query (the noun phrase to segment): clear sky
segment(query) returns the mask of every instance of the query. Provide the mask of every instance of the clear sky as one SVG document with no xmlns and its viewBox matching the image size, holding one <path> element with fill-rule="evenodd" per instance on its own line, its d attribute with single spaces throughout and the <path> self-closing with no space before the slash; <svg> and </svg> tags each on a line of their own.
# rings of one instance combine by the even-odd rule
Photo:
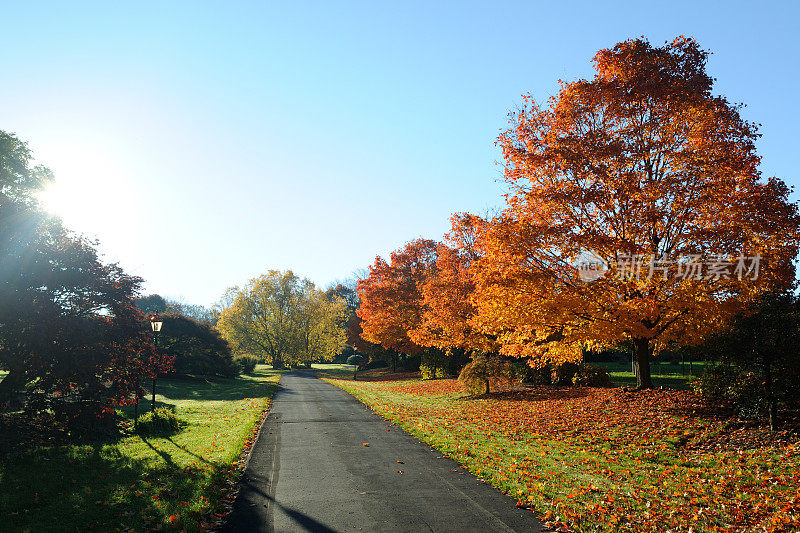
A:
<svg viewBox="0 0 800 533">
<path fill-rule="evenodd" d="M 2 2 L 3 46 L 0 55 L 0 127 L 28 141 L 38 160 L 54 170 L 58 183 L 47 198 L 71 228 L 99 238 L 105 256 L 146 279 L 146 291 L 208 306 L 225 290 L 271 268 L 290 268 L 324 286 L 419 236 L 438 238 L 448 229 L 448 216 L 455 211 L 482 212 L 502 204 L 499 157 L 493 143 L 523 91 L 543 100 L 557 89 L 557 80 L 591 76 L 590 60 L 597 50 L 642 34 L 657 45 L 680 34 L 693 36 L 714 53 L 708 64 L 718 92 L 746 105 L 745 117 L 761 124 L 762 171 L 798 185 L 797 156 L 800 10 L 794 2 L 452 2 L 107 2 Z"/>
</svg>

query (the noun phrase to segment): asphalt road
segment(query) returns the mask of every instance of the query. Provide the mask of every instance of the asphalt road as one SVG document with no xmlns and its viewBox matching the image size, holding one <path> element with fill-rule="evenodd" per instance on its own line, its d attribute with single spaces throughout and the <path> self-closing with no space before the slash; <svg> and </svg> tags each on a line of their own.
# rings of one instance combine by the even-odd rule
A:
<svg viewBox="0 0 800 533">
<path fill-rule="evenodd" d="M 515 508 L 513 499 L 477 479 L 454 462 L 373 413 L 347 393 L 314 377 L 313 373 L 296 372 L 282 375 L 281 387 L 274 397 L 271 412 L 263 426 L 242 479 L 242 486 L 225 530 L 229 532 L 269 531 L 284 532 L 343 532 L 356 531 L 379 532 L 402 532 L 541 531 L 541 524 L 531 512 Z"/>
</svg>

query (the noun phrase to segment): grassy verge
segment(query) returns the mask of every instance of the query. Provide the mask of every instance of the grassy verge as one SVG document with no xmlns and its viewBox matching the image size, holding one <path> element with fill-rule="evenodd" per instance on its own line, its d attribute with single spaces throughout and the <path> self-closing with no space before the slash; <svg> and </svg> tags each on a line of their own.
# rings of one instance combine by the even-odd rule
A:
<svg viewBox="0 0 800 533">
<path fill-rule="evenodd" d="M 655 386 L 679 389 L 688 389 L 692 380 L 702 373 L 705 363 L 701 362 L 694 362 L 692 366 L 692 374 L 689 373 L 690 369 L 688 363 L 684 366 L 654 361 L 651 365 L 651 376 Z M 612 380 L 615 384 L 623 386 L 636 385 L 636 376 L 632 371 L 631 364 L 623 363 L 600 362 L 591 364 L 604 367 L 610 372 Z"/>
<path fill-rule="evenodd" d="M 482 398 L 467 397 L 454 380 L 355 381 L 328 379 L 387 418 L 466 466 L 470 471 L 520 500 L 518 505 L 532 508 L 555 528 L 568 527 L 574 531 L 783 531 L 800 526 L 800 445 L 794 440 L 777 441 L 759 429 L 741 426 L 730 420 L 705 415 L 704 406 L 688 391 L 669 390 L 626 393 L 619 389 L 565 389 L 545 388 L 521 392 L 508 392 Z"/>
<path fill-rule="evenodd" d="M 356 365 L 329 363 L 313 363 L 311 368 L 320 371 L 325 375 L 335 376 L 344 375 L 352 375 Z"/>
<path fill-rule="evenodd" d="M 261 366 L 254 375 L 231 379 L 199 380 L 158 380 L 157 404 L 173 409 L 185 426 L 175 435 L 156 438 L 131 436 L 112 442 L 37 448 L 26 452 L 9 454 L 0 458 L 0 508 L 4 511 L 1 529 L 15 531 L 84 531 L 94 529 L 105 531 L 137 531 L 162 528 L 193 531 L 210 528 L 223 512 L 221 497 L 228 493 L 239 473 L 238 462 L 243 449 L 251 442 L 261 416 L 277 387 L 279 375 Z M 149 402 L 142 402 L 141 409 L 149 407 Z"/>
</svg>

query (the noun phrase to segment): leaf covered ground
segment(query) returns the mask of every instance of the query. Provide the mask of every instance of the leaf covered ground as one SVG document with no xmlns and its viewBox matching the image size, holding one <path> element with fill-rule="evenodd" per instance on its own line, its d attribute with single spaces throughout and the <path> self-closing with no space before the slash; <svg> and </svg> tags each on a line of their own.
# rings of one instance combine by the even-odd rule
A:
<svg viewBox="0 0 800 533">
<path fill-rule="evenodd" d="M 422 381 L 418 379 L 360 381 L 328 379 L 381 414 L 457 461 L 473 473 L 518 499 L 518 505 L 535 510 L 553 529 L 577 531 L 786 531 L 800 528 L 800 439 L 792 432 L 771 434 L 757 425 L 742 423 L 711 409 L 689 391 L 669 390 L 626 392 L 619 388 L 544 388 L 502 392 L 480 398 L 467 397 L 456 380 Z"/>
<path fill-rule="evenodd" d="M 3 517 L 0 530 L 19 531 L 80 531 L 207 530 L 216 526 L 230 506 L 243 450 L 252 444 L 259 423 L 277 386 L 279 375 L 260 367 L 253 376 L 244 376 L 234 379 L 195 380 L 159 380 L 157 405 L 171 408 L 183 422 L 183 428 L 173 435 L 164 437 L 143 437 L 131 435 L 113 442 L 40 446 L 27 450 L 16 450 L 0 455 L 0 507 Z M 142 401 L 142 408 L 147 410 L 150 401 Z"/>
</svg>

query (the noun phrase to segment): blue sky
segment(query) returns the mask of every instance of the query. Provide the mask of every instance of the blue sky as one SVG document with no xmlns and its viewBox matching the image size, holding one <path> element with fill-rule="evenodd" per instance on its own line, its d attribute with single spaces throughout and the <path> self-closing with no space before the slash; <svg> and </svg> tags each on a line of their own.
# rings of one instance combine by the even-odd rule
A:
<svg viewBox="0 0 800 533">
<path fill-rule="evenodd" d="M 322 285 L 351 274 L 416 236 L 437 238 L 447 230 L 450 212 L 487 210 L 502 205 L 502 188 L 494 140 L 525 91 L 544 101 L 556 89 L 557 80 L 591 76 L 591 58 L 597 50 L 642 34 L 657 44 L 681 34 L 695 36 L 712 54 L 708 69 L 717 80 L 716 91 L 746 105 L 745 117 L 761 124 L 762 171 L 797 185 L 795 124 L 800 123 L 795 97 L 800 93 L 798 26 L 799 7 L 787 2 L 663 2 L 470 2 L 244 2 L 84 3 L 7 2 L 2 8 L 4 46 L 0 59 L 0 127 L 28 141 L 39 161 L 54 170 L 58 183 L 47 200 L 72 229 L 97 237 L 106 256 L 146 279 L 146 290 L 193 303 L 212 304 L 225 290 L 271 268 L 290 268 Z"/>
</svg>

